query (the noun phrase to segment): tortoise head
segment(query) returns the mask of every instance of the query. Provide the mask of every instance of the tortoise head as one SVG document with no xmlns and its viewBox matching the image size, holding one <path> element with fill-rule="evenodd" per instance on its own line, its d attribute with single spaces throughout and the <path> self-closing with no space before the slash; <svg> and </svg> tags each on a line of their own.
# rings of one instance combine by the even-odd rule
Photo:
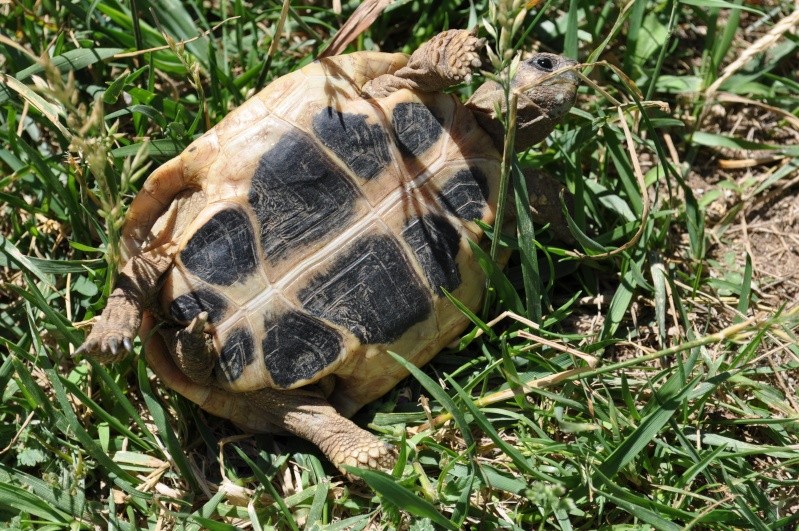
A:
<svg viewBox="0 0 799 531">
<path fill-rule="evenodd" d="M 517 126 L 515 144 L 517 150 L 525 149 L 543 140 L 567 113 L 574 103 L 579 83 L 579 76 L 570 68 L 576 65 L 576 61 L 551 53 L 538 53 L 519 64 L 516 74 L 512 81 L 511 88 L 518 96 L 517 117 Z M 500 150 L 503 142 L 504 129 L 495 112 L 496 108 L 506 111 L 505 95 L 501 85 L 491 79 L 480 86 L 466 104 L 474 113 L 480 124 L 490 135 Z"/>
</svg>

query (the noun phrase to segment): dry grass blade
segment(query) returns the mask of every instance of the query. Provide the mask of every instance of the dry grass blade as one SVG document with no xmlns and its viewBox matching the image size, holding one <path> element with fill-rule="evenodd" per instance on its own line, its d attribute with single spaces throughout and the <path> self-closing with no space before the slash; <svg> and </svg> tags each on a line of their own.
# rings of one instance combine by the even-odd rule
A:
<svg viewBox="0 0 799 531">
<path fill-rule="evenodd" d="M 483 408 L 495 404 L 506 401 L 516 396 L 526 395 L 537 389 L 543 389 L 551 387 L 565 381 L 571 381 L 592 370 L 592 367 L 583 367 L 564 371 L 544 377 L 524 382 L 505 390 L 495 392 L 474 400 L 474 403 L 477 408 Z M 424 423 L 418 426 L 412 427 L 407 429 L 408 433 L 412 436 L 440 426 L 451 420 L 453 416 L 450 412 L 443 413 Z"/>
<path fill-rule="evenodd" d="M 290 0 L 284 0 L 282 4 L 280 15 L 276 25 L 275 26 L 274 31 L 266 59 L 267 63 L 271 61 L 278 49 L 281 34 L 282 34 L 290 7 Z"/>
<path fill-rule="evenodd" d="M 239 18 L 238 16 L 232 16 L 216 24 L 210 29 L 188 39 L 184 39 L 160 46 L 153 47 L 142 50 L 131 52 L 118 53 L 113 56 L 114 59 L 119 59 L 135 57 L 154 52 L 170 49 L 176 46 L 180 47 L 205 37 L 213 33 L 219 28 Z"/>
<path fill-rule="evenodd" d="M 61 124 L 59 116 L 63 111 L 59 105 L 49 102 L 30 88 L 13 77 L 5 74 L 0 73 L 0 82 L 15 92 L 29 104 L 47 118 L 53 127 L 54 127 L 68 140 L 72 138 L 72 133 L 65 127 Z"/>
<path fill-rule="evenodd" d="M 791 113 L 790 111 L 759 101 L 734 94 L 724 93 L 718 93 L 716 99 L 720 102 L 740 103 L 742 104 L 756 106 L 778 115 L 783 119 L 790 123 L 799 132 L 799 118 Z"/>
<path fill-rule="evenodd" d="M 763 314 L 751 318 L 704 337 L 669 348 L 654 352 L 625 361 L 597 368 L 596 361 L 589 366 L 569 370 L 526 382 L 517 387 L 493 393 L 474 400 L 475 405 L 480 408 L 508 400 L 519 394 L 528 394 L 534 390 L 551 387 L 561 382 L 594 377 L 603 374 L 615 372 L 627 367 L 636 366 L 695 348 L 725 341 L 742 342 L 752 338 L 757 333 L 770 330 L 779 333 L 781 324 L 799 315 L 799 306 L 785 310 L 783 318 L 773 319 Z M 408 429 L 409 434 L 414 435 L 442 425 L 453 418 L 450 413 L 444 413 L 423 424 Z M 557 349 L 574 353 L 573 349 Z"/>
<path fill-rule="evenodd" d="M 28 49 L 17 42 L 9 38 L 4 35 L 0 35 L 0 44 L 13 48 L 17 50 L 30 58 L 35 62 L 39 62 L 39 58 Z"/>
<path fill-rule="evenodd" d="M 705 91 L 705 97 L 710 99 L 724 82 L 732 76 L 748 63 L 752 58 L 774 46 L 784 35 L 792 31 L 799 23 L 799 6 L 789 15 L 778 22 L 767 34 L 760 38 L 745 49 L 742 54 L 726 67 L 721 74 Z"/>
<path fill-rule="evenodd" d="M 365 30 L 369 28 L 380 15 L 392 2 L 392 0 L 365 0 L 355 10 L 341 27 L 329 44 L 326 49 L 319 54 L 319 58 L 335 56 L 343 52 L 347 46 L 362 34 Z"/>
<path fill-rule="evenodd" d="M 551 341 L 540 336 L 522 330 L 516 333 L 520 336 L 528 338 L 555 349 L 582 359 L 592 367 L 596 366 L 598 362 L 597 358 L 579 351 L 557 342 Z M 505 319 L 511 319 L 523 324 L 532 329 L 537 330 L 541 327 L 536 323 L 511 311 L 504 311 L 485 325 L 489 328 L 493 327 Z M 484 329 L 479 328 L 474 337 L 481 337 L 484 333 Z"/>
</svg>

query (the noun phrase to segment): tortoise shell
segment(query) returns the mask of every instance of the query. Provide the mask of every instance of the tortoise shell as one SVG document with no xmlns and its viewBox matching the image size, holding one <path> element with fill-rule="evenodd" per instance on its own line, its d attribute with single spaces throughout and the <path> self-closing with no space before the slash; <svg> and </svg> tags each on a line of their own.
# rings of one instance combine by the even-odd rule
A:
<svg viewBox="0 0 799 531">
<path fill-rule="evenodd" d="M 321 60 L 277 80 L 233 112 L 151 176 L 129 210 L 123 240 L 129 256 L 171 237 L 179 249 L 160 290 L 160 311 L 166 320 L 185 325 L 201 312 L 208 312 L 207 332 L 218 355 L 214 371 L 217 385 L 237 392 L 266 388 L 291 389 L 315 382 L 329 375 L 337 376 L 337 407 L 349 413 L 389 390 L 406 373 L 385 354 L 390 350 L 421 366 L 464 330 L 468 319 L 445 298 L 446 291 L 474 310 L 481 300 L 485 279 L 471 252 L 469 240 L 479 241 L 483 234 L 477 222 L 493 223 L 501 156 L 469 110 L 453 95 L 399 90 L 383 98 L 364 98 L 361 87 L 376 76 L 393 73 L 408 61 L 404 54 L 363 52 Z"/>
</svg>

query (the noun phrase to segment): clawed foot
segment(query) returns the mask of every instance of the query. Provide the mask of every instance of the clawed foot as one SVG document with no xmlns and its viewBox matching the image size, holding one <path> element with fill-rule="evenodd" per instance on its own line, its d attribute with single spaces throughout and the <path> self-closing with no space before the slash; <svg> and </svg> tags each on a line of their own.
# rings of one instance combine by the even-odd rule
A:
<svg viewBox="0 0 799 531">
<path fill-rule="evenodd" d="M 208 321 L 209 313 L 204 311 L 195 316 L 194 318 L 184 329 L 182 332 L 192 339 L 195 340 L 202 340 L 204 343 L 204 328 Z"/>
<path fill-rule="evenodd" d="M 124 330 L 112 325 L 102 317 L 94 325 L 91 332 L 82 345 L 74 352 L 73 356 L 87 355 L 103 363 L 108 363 L 119 361 L 132 351 L 133 341 L 135 334 L 128 330 Z"/>
<path fill-rule="evenodd" d="M 346 419 L 340 417 L 336 419 L 331 419 L 324 433 L 315 433 L 313 439 L 336 467 L 346 474 L 346 466 L 391 472 L 397 460 L 397 451 L 395 447 L 380 440 L 373 434 L 358 427 Z"/>
<path fill-rule="evenodd" d="M 485 43 L 485 39 L 479 38 L 471 31 L 455 31 L 451 36 L 449 31 L 441 35 L 446 37 L 440 45 L 440 57 L 437 67 L 438 72 L 441 77 L 452 81 L 452 84 L 471 81 L 472 73 L 481 66 L 480 51 Z"/>
<path fill-rule="evenodd" d="M 425 92 L 437 92 L 464 82 L 470 82 L 473 71 L 481 66 L 480 51 L 484 47 L 485 40 L 477 37 L 471 30 L 449 30 L 435 36 L 412 54 L 405 66 L 394 73 L 379 76 L 361 88 L 365 94 L 374 98 L 383 98 L 401 89 L 407 89 Z"/>
<path fill-rule="evenodd" d="M 87 355 L 103 363 L 109 363 L 121 360 L 132 351 L 134 338 L 137 334 L 141 320 L 141 311 L 134 305 L 120 301 L 111 301 L 103 312 L 101 316 L 94 324 L 90 333 L 82 345 L 75 351 L 74 356 Z"/>
</svg>

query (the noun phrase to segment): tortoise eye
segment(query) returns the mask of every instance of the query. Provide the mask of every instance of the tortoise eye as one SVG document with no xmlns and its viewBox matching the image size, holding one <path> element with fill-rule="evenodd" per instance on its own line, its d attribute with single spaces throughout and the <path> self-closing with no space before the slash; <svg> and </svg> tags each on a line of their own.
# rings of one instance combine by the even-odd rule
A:
<svg viewBox="0 0 799 531">
<path fill-rule="evenodd" d="M 552 60 L 548 57 L 537 57 L 535 61 L 536 66 L 541 69 L 546 71 L 550 71 L 554 70 L 554 64 Z"/>
</svg>

